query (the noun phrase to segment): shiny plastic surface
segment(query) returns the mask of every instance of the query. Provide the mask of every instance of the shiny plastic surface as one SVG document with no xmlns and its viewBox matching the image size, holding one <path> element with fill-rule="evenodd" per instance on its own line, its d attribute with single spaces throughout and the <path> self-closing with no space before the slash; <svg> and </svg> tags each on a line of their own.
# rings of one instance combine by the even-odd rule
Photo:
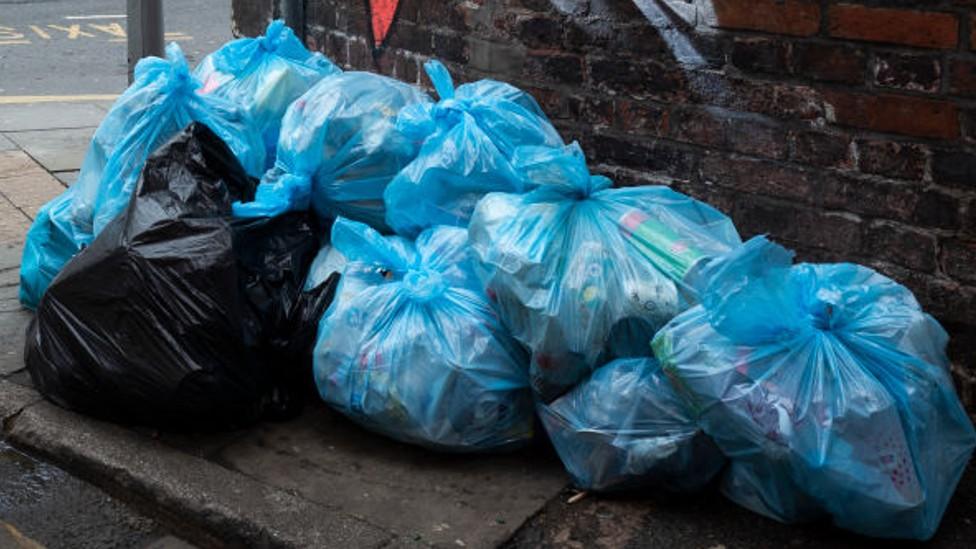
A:
<svg viewBox="0 0 976 549">
<path fill-rule="evenodd" d="M 440 97 L 438 103 L 420 103 L 403 109 L 398 116 L 397 127 L 402 133 L 424 143 L 418 155 L 386 188 L 387 222 L 399 235 L 414 236 L 425 228 L 436 225 L 466 226 L 478 200 L 489 192 L 524 193 L 525 185 L 510 163 L 514 150 L 521 146 L 563 147 L 562 140 L 532 96 L 508 84 L 492 80 L 482 80 L 462 85 L 455 89 L 446 67 L 431 59 L 424 66 Z"/>
<path fill-rule="evenodd" d="M 340 275 L 346 262 L 345 257 L 335 248 L 328 244 L 320 249 L 313 261 L 306 279 L 306 289 L 312 289 L 328 279 L 334 273 Z"/>
<path fill-rule="evenodd" d="M 21 270 L 20 300 L 27 307 L 34 308 L 52 280 L 70 258 L 95 238 L 107 224 L 126 208 L 147 157 L 192 121 L 203 122 L 225 141 L 249 174 L 258 177 L 264 171 L 265 151 L 259 135 L 253 132 L 249 117 L 245 110 L 224 99 L 198 95 L 200 83 L 190 75 L 187 63 L 180 48 L 174 43 L 166 47 L 167 59 L 145 58 L 136 65 L 134 82 L 115 103 L 96 131 L 81 168 L 77 181 L 63 193 L 42 207 L 28 233 L 24 248 Z"/>
<path fill-rule="evenodd" d="M 281 19 L 269 23 L 264 36 L 243 38 L 231 41 L 203 59 L 194 71 L 194 76 L 203 84 L 200 93 L 222 97 L 245 108 L 250 115 L 254 131 L 261 133 L 266 151 L 266 167 L 270 169 L 274 164 L 282 117 L 291 103 L 324 77 L 341 72 L 332 62 L 318 52 L 311 53 Z"/>
<path fill-rule="evenodd" d="M 654 339 L 655 354 L 700 415 L 703 427 L 732 461 L 722 489 L 731 499 L 757 512 L 786 522 L 812 520 L 827 515 L 840 527 L 876 537 L 927 539 L 933 535 L 976 442 L 976 434 L 952 387 L 944 349 L 948 337 L 936 321 L 924 312 L 908 289 L 865 267 L 849 264 L 791 264 L 792 253 L 759 236 L 705 269 L 702 304 L 673 319 Z"/>
<path fill-rule="evenodd" d="M 224 143 L 205 126 L 195 123 L 148 159 L 138 189 L 127 209 L 63 269 L 42 299 L 27 336 L 25 362 L 35 385 L 48 398 L 65 407 L 117 421 L 184 430 L 204 430 L 245 425 L 261 417 L 284 418 L 299 412 L 303 393 L 300 384 L 307 376 L 316 320 L 331 300 L 330 282 L 303 294 L 304 275 L 320 243 L 312 215 L 302 212 L 271 219 L 232 221 L 230 215 L 232 201 L 253 195 L 254 185 Z"/>
<path fill-rule="evenodd" d="M 589 174 L 580 148 L 575 144 L 561 149 L 531 147 L 516 149 L 512 164 L 537 188 L 525 194 L 490 193 L 478 203 L 469 230 L 471 245 L 478 262 L 479 273 L 513 335 L 532 350 L 531 377 L 533 387 L 546 403 L 583 379 L 595 366 L 620 357 L 646 356 L 654 331 L 695 301 L 686 281 L 708 257 L 721 254 L 740 243 L 732 221 L 713 208 L 663 186 L 610 188 L 610 179 Z"/>
<path fill-rule="evenodd" d="M 525 443 L 533 436 L 533 405 L 525 370 L 526 354 L 502 327 L 471 270 L 465 230 L 452 227 L 436 227 L 423 232 L 415 242 L 396 236 L 384 237 L 366 225 L 340 218 L 333 226 L 332 245 L 347 258 L 334 302 L 321 321 L 314 356 L 315 380 L 324 401 L 363 426 L 397 439 L 441 450 L 465 452 L 507 448 Z"/>
<path fill-rule="evenodd" d="M 264 176 L 253 203 L 235 205 L 235 215 L 246 217 L 272 215 L 286 211 L 313 208 L 321 218 L 330 219 L 340 216 L 367 223 L 382 231 L 387 231 L 383 194 L 388 184 L 417 154 L 420 143 L 399 131 L 396 125 L 397 114 L 406 106 L 431 101 L 422 91 L 415 87 L 384 76 L 361 72 L 348 72 L 325 78 L 292 104 L 283 119 L 275 167 Z"/>
<path fill-rule="evenodd" d="M 599 368 L 588 378 L 549 405 L 538 404 L 539 416 L 556 450 L 577 486 L 583 489 L 599 491 L 630 491 L 651 487 L 661 487 L 675 491 L 693 491 L 702 488 L 721 470 L 725 460 L 718 448 L 697 426 L 697 418 L 681 397 L 677 395 L 656 360 L 652 358 L 632 358 L 616 360 Z"/>
</svg>

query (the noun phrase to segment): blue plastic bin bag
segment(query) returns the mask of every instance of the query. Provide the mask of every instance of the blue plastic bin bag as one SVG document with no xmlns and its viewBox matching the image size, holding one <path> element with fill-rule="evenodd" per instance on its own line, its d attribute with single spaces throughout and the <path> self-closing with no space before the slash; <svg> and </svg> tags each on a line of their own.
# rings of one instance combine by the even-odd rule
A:
<svg viewBox="0 0 976 549">
<path fill-rule="evenodd" d="M 576 485 L 582 489 L 598 491 L 630 491 L 650 487 L 662 487 L 677 492 L 695 491 L 706 485 L 721 469 L 726 461 L 720 451 L 696 424 L 697 419 L 684 401 L 674 390 L 654 358 L 631 358 L 616 360 L 595 370 L 591 376 L 549 405 L 538 404 L 539 416 L 556 450 Z"/>
<path fill-rule="evenodd" d="M 708 206 L 663 186 L 612 188 L 609 178 L 589 175 L 581 149 L 575 143 L 562 149 L 531 147 L 516 149 L 511 163 L 538 187 L 526 194 L 490 193 L 478 203 L 468 232 L 478 264 L 478 272 L 513 335 L 533 351 L 530 371 L 532 386 L 546 403 L 583 379 L 596 366 L 621 357 L 647 356 L 654 332 L 695 300 L 688 281 L 707 258 L 724 253 L 741 242 L 730 219 Z"/>
<path fill-rule="evenodd" d="M 324 282 L 334 273 L 341 273 L 345 265 L 346 260 L 342 253 L 330 244 L 327 244 L 319 250 L 312 263 L 306 278 L 305 291 L 310 290 L 317 287 Z"/>
<path fill-rule="evenodd" d="M 311 53 L 282 20 L 275 20 L 269 24 L 264 35 L 256 38 L 242 38 L 231 41 L 203 59 L 194 71 L 194 76 L 203 83 L 200 93 L 223 97 L 245 108 L 251 117 L 255 130 L 261 132 L 266 150 L 266 167 L 271 168 L 274 163 L 281 121 L 289 105 L 324 77 L 341 72 L 333 63 L 320 53 Z"/>
<path fill-rule="evenodd" d="M 313 208 L 321 218 L 330 219 L 340 216 L 367 223 L 380 231 L 387 231 L 383 194 L 388 184 L 418 154 L 420 143 L 400 132 L 396 125 L 397 114 L 407 106 L 431 101 L 420 89 L 387 77 L 365 72 L 348 72 L 324 78 L 290 106 L 283 119 L 275 167 L 266 174 L 258 188 L 255 202 L 235 204 L 235 215 L 246 217 L 276 215 L 286 211 Z"/>
<path fill-rule="evenodd" d="M 471 269 L 466 231 L 452 227 L 436 227 L 423 232 L 415 242 L 396 236 L 384 237 L 366 225 L 341 218 L 333 225 L 332 244 L 347 259 L 335 298 L 320 323 L 314 358 L 314 374 L 319 391 L 325 402 L 363 426 L 396 439 L 441 450 L 463 452 L 510 448 L 527 442 L 533 436 L 534 418 L 532 398 L 525 370 L 527 359 L 525 351 L 505 332 Z"/>
<path fill-rule="evenodd" d="M 563 141 L 531 95 L 508 84 L 491 80 L 481 80 L 454 88 L 450 75 L 441 63 L 432 60 L 425 63 L 425 68 L 440 98 L 440 102 L 416 104 L 401 111 L 397 123 L 403 133 L 423 142 L 419 155 L 386 188 L 387 222 L 399 235 L 412 236 L 427 227 L 440 224 L 466 226 L 477 201 L 488 192 L 524 193 L 524 183 L 510 163 L 514 150 L 521 146 L 563 147 Z"/>
<path fill-rule="evenodd" d="M 199 82 L 190 75 L 189 68 L 180 47 L 174 43 L 166 48 L 167 59 L 145 58 L 136 65 L 134 83 L 119 97 L 94 134 L 76 182 L 66 191 L 43 206 L 27 234 L 21 268 L 20 300 L 26 307 L 35 308 L 49 284 L 70 258 L 90 243 L 103 227 L 125 209 L 148 156 L 193 121 L 203 122 L 226 143 L 250 175 L 259 177 L 264 167 L 264 149 L 259 136 L 250 131 L 249 117 L 245 111 L 224 99 L 198 95 Z"/>
<path fill-rule="evenodd" d="M 662 329 L 653 342 L 655 353 L 679 390 L 699 413 L 702 427 L 732 461 L 722 487 L 727 496 L 751 510 L 785 522 L 813 520 L 828 516 L 839 526 L 866 535 L 889 538 L 931 538 L 976 444 L 976 433 L 954 391 L 944 350 L 948 336 L 935 320 L 924 312 L 908 289 L 866 267 L 849 264 L 791 264 L 793 254 L 759 236 L 728 256 L 705 267 L 702 304 L 683 313 Z"/>
</svg>

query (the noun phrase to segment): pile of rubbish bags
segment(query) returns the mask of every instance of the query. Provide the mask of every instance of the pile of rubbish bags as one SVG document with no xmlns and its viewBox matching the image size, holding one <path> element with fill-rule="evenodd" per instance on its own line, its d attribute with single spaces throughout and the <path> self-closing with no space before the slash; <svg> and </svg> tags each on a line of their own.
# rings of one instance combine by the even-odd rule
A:
<svg viewBox="0 0 976 549">
<path fill-rule="evenodd" d="M 449 452 L 502 451 L 525 446 L 543 431 L 578 487 L 595 491 L 697 491 L 717 482 L 730 500 L 784 523 L 828 519 L 840 527 L 877 537 L 927 539 L 933 535 L 976 444 L 976 433 L 952 386 L 946 352 L 947 334 L 906 288 L 868 268 L 850 264 L 793 264 L 793 253 L 759 236 L 743 244 L 731 220 L 712 207 L 664 186 L 621 186 L 589 171 L 580 146 L 565 142 L 530 94 L 502 82 L 482 80 L 455 87 L 446 68 L 434 60 L 424 65 L 437 98 L 419 87 L 367 72 L 346 72 L 308 49 L 278 20 L 261 37 L 232 40 L 191 71 L 177 44 L 167 47 L 167 58 L 140 61 L 133 85 L 120 97 L 96 132 L 76 184 L 42 208 L 28 234 L 21 270 L 21 302 L 37 312 L 28 330 L 25 358 L 32 379 L 44 395 L 61 406 L 116 421 L 185 430 L 216 430 L 293 417 L 314 397 L 366 428 L 401 441 Z"/>
</svg>

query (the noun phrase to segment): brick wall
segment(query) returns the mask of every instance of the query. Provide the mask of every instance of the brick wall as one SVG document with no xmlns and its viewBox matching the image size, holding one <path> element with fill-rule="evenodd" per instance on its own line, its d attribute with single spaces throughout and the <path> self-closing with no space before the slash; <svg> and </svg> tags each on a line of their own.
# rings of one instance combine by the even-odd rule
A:
<svg viewBox="0 0 976 549">
<path fill-rule="evenodd" d="M 420 66 L 430 56 L 446 61 L 459 81 L 495 76 L 532 91 L 568 140 L 579 139 L 597 171 L 613 175 L 619 184 L 664 183 L 709 202 L 731 215 L 745 237 L 764 232 L 798 250 L 801 260 L 854 261 L 872 266 L 907 285 L 953 335 L 950 352 L 965 401 L 976 405 L 976 129 L 976 0 L 847 0 L 402 0 L 385 46 L 374 51 L 366 0 L 306 0 L 308 43 L 345 67 L 372 70 L 426 85 Z M 275 0 L 234 1 L 237 25 L 244 33 L 257 33 L 275 12 Z"/>
</svg>

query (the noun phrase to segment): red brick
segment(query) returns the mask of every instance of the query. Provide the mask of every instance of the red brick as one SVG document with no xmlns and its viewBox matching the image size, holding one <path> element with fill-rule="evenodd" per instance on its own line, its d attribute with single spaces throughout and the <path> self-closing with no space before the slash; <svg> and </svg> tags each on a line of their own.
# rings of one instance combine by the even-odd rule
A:
<svg viewBox="0 0 976 549">
<path fill-rule="evenodd" d="M 954 104 L 946 101 L 906 96 L 888 95 L 871 95 L 827 90 L 823 95 L 828 107 L 828 119 L 839 124 L 883 132 L 931 138 L 953 139 L 959 136 L 958 110 Z"/>
<path fill-rule="evenodd" d="M 706 181 L 741 192 L 806 202 L 812 199 L 815 184 L 812 174 L 776 163 L 742 157 L 712 153 L 705 156 L 702 162 L 701 172 L 702 178 Z"/>
<path fill-rule="evenodd" d="M 778 74 L 785 73 L 790 55 L 789 43 L 779 40 L 762 37 L 748 37 L 746 38 L 736 38 L 732 45 L 730 60 L 734 66 L 744 71 L 759 73 Z"/>
<path fill-rule="evenodd" d="M 976 50 L 976 14 L 970 15 L 970 48 Z"/>
<path fill-rule="evenodd" d="M 916 203 L 911 221 L 917 226 L 932 227 L 951 230 L 957 230 L 963 222 L 963 214 L 967 205 L 956 195 L 945 192 L 937 187 L 934 187 L 916 194 Z"/>
<path fill-rule="evenodd" d="M 621 130 L 643 135 L 666 136 L 669 130 L 669 112 L 661 107 L 655 105 L 617 98 L 614 102 L 614 126 Z"/>
<path fill-rule="evenodd" d="M 887 260 L 908 268 L 928 273 L 934 273 L 936 266 L 936 239 L 931 233 L 912 229 L 895 223 L 883 221 L 874 221 L 866 228 L 862 254 L 868 257 L 883 257 Z"/>
<path fill-rule="evenodd" d="M 812 166 L 840 168 L 844 169 L 851 168 L 853 164 L 850 151 L 851 139 L 849 135 L 826 133 L 815 131 L 799 131 L 791 134 L 792 150 L 791 159 L 796 162 Z"/>
<path fill-rule="evenodd" d="M 872 69 L 875 84 L 884 87 L 923 92 L 938 92 L 942 82 L 942 69 L 941 56 L 927 55 L 919 55 L 883 52 L 876 55 Z"/>
<path fill-rule="evenodd" d="M 949 78 L 950 84 L 950 91 L 955 94 L 969 96 L 976 96 L 976 62 L 968 60 L 958 60 L 951 61 Z"/>
<path fill-rule="evenodd" d="M 976 283 L 976 269 L 973 268 L 976 263 L 976 241 L 968 241 L 951 239 L 942 243 L 942 255 L 943 267 L 947 275 L 955 279 L 965 282 L 972 283 Z"/>
<path fill-rule="evenodd" d="M 688 108 L 675 111 L 671 128 L 671 137 L 679 141 L 694 143 L 701 146 L 723 148 L 726 140 L 725 129 L 725 115 L 717 109 Z"/>
<path fill-rule="evenodd" d="M 797 42 L 793 47 L 791 72 L 796 75 L 820 81 L 854 84 L 863 83 L 864 79 L 866 63 L 866 55 L 862 49 L 848 44 L 837 44 L 809 43 Z"/>
<path fill-rule="evenodd" d="M 818 2 L 807 0 L 712 0 L 716 19 L 712 26 L 723 28 L 754 30 L 800 36 L 811 36 L 819 31 L 821 10 Z"/>
<path fill-rule="evenodd" d="M 918 207 L 919 199 L 917 187 L 907 184 L 892 183 L 873 179 L 861 179 L 843 176 L 839 177 L 824 176 L 821 182 L 817 197 L 825 207 L 875 217 L 905 221 L 912 221 Z"/>
<path fill-rule="evenodd" d="M 877 8 L 848 4 L 830 6 L 828 31 L 831 36 L 858 40 L 898 44 L 930 48 L 945 49 L 955 48 L 958 43 L 959 22 L 953 14 L 888 8 Z"/>
<path fill-rule="evenodd" d="M 695 80 L 695 101 L 725 108 L 733 111 L 759 113 L 777 118 L 793 120 L 812 120 L 824 116 L 823 101 L 820 93 L 812 87 L 785 83 L 778 83 L 730 77 L 725 77 L 715 81 Z"/>
<path fill-rule="evenodd" d="M 677 140 L 714 148 L 725 149 L 744 154 L 779 159 L 785 158 L 788 151 L 788 142 L 782 125 L 764 117 L 731 112 L 716 108 L 687 108 L 676 112 L 671 136 Z"/>
<path fill-rule="evenodd" d="M 917 181 L 924 179 L 929 156 L 929 151 L 924 145 L 883 140 L 859 140 L 857 143 L 859 168 L 862 172 L 886 177 Z"/>
</svg>

